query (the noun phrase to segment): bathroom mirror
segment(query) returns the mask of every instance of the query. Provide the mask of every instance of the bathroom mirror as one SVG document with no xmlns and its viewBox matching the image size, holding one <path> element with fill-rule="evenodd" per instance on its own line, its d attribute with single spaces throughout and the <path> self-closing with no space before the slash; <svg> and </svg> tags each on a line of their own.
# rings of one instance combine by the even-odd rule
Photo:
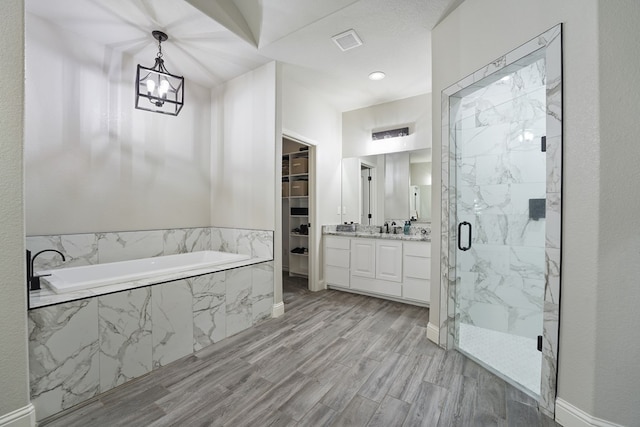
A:
<svg viewBox="0 0 640 427">
<path fill-rule="evenodd" d="M 342 162 L 342 204 L 341 221 L 375 225 L 382 225 L 386 220 L 395 221 L 413 218 L 416 222 L 431 222 L 431 149 L 418 150 L 359 157 L 345 158 Z"/>
</svg>

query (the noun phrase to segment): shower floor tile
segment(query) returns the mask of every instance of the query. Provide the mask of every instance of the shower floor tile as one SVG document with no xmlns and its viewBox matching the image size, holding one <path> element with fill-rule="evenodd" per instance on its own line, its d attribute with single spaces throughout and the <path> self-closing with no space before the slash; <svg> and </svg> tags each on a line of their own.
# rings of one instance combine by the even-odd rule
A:
<svg viewBox="0 0 640 427">
<path fill-rule="evenodd" d="M 520 336 L 500 332 L 462 323 L 459 325 L 458 348 L 479 361 L 538 396 L 540 392 L 541 366 L 541 354 L 537 349 L 536 340 Z"/>
</svg>

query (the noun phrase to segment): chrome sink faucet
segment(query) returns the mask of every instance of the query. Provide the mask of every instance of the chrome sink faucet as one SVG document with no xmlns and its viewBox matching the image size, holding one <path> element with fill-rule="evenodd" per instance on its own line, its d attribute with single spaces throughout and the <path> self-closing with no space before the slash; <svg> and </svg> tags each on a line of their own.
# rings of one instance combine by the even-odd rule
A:
<svg viewBox="0 0 640 427">
<path fill-rule="evenodd" d="M 26 249 L 27 272 L 27 286 L 29 290 L 38 290 L 41 288 L 40 283 L 40 278 L 43 277 L 50 276 L 50 274 L 42 275 L 34 275 L 34 262 L 37 257 L 41 254 L 45 252 L 54 252 L 58 253 L 62 257 L 62 261 L 66 261 L 64 254 L 57 250 L 53 249 L 46 249 L 36 253 L 32 258 L 31 251 L 27 250 Z"/>
</svg>

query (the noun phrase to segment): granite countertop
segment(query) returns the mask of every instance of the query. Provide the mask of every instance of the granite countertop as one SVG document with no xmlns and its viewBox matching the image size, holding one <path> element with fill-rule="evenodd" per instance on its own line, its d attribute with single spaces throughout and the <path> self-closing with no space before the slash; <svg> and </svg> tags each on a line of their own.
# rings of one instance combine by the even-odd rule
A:
<svg viewBox="0 0 640 427">
<path fill-rule="evenodd" d="M 410 229 L 410 234 L 406 235 L 401 232 L 397 234 L 391 233 L 380 233 L 381 226 L 373 226 L 355 225 L 355 231 L 336 231 L 336 225 L 324 225 L 322 228 L 322 235 L 329 235 L 360 238 L 366 238 L 392 240 L 417 241 L 431 242 L 430 225 L 424 226 L 418 226 L 412 225 Z"/>
<path fill-rule="evenodd" d="M 325 235 L 330 235 L 350 237 L 361 238 L 370 238 L 377 239 L 394 240 L 417 241 L 421 241 L 430 242 L 431 240 L 430 235 L 424 234 L 426 235 L 410 235 L 387 233 L 352 232 L 347 232 L 330 231 L 322 233 Z"/>
<path fill-rule="evenodd" d="M 141 287 L 150 286 L 197 276 L 214 273 L 220 271 L 238 268 L 261 263 L 272 261 L 271 259 L 261 258 L 255 258 L 233 262 L 222 265 L 185 271 L 176 273 L 171 273 L 138 280 L 102 286 L 89 289 L 85 289 L 65 292 L 60 294 L 56 293 L 49 287 L 45 277 L 41 279 L 42 285 L 42 289 L 39 290 L 29 291 L 30 304 L 29 309 L 33 309 L 62 303 L 76 300 L 89 298 L 112 293 L 124 291 Z"/>
</svg>

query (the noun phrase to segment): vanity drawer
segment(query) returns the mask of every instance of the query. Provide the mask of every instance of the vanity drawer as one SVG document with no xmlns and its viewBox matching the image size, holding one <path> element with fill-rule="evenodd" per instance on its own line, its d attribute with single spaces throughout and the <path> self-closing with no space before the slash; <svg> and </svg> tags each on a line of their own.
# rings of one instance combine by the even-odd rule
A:
<svg viewBox="0 0 640 427">
<path fill-rule="evenodd" d="M 426 279 L 430 279 L 430 267 L 431 259 L 422 257 L 404 255 L 404 278 Z"/>
<path fill-rule="evenodd" d="M 342 249 L 346 250 L 350 250 L 350 238 L 346 237 L 325 236 L 325 247 L 330 248 Z"/>
<path fill-rule="evenodd" d="M 374 279 L 370 279 L 353 275 L 351 277 L 351 289 L 359 290 L 371 293 L 397 297 L 402 297 L 402 286 L 400 283 L 383 280 Z"/>
<path fill-rule="evenodd" d="M 431 254 L 431 242 L 404 242 L 404 246 L 403 251 L 404 255 L 419 257 L 425 257 L 430 258 Z"/>
<path fill-rule="evenodd" d="M 349 251 L 330 247 L 325 247 L 325 262 L 327 266 L 331 266 L 345 268 L 348 270 L 350 266 L 349 259 L 350 261 L 350 255 Z"/>
</svg>

